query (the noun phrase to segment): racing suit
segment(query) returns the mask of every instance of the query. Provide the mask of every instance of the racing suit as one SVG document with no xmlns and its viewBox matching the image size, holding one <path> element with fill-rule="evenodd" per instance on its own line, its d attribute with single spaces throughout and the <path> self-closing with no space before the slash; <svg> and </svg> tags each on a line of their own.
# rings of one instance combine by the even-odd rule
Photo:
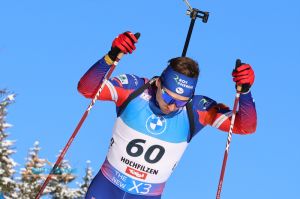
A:
<svg viewBox="0 0 300 199">
<path fill-rule="evenodd" d="M 166 115 L 162 113 L 156 101 L 156 87 L 152 86 L 130 102 L 122 113 L 117 118 L 113 130 L 110 146 L 105 160 L 100 170 L 93 180 L 88 190 L 86 197 L 88 199 L 160 199 L 163 192 L 165 184 L 167 180 L 175 168 L 189 143 L 188 139 L 190 130 L 186 107 L 179 108 L 178 110 Z M 205 96 L 199 95 L 194 95 L 192 99 L 192 105 L 194 118 L 195 132 L 194 136 L 207 125 L 213 126 L 223 131 L 228 131 L 229 129 L 232 112 L 229 108 Z M 131 93 L 149 81 L 145 78 L 141 78 L 135 75 L 125 74 L 110 79 L 104 82 L 105 86 L 97 100 L 107 100 L 115 102 L 117 111 Z M 240 134 L 249 134 L 254 132 L 256 128 L 256 111 L 254 102 L 250 92 L 240 95 L 239 104 L 239 109 L 236 116 L 233 133 Z M 105 56 L 98 61 L 83 75 L 78 84 L 78 89 L 81 94 L 88 98 L 93 98 L 99 85 L 102 81 L 112 62 L 108 56 Z"/>
</svg>

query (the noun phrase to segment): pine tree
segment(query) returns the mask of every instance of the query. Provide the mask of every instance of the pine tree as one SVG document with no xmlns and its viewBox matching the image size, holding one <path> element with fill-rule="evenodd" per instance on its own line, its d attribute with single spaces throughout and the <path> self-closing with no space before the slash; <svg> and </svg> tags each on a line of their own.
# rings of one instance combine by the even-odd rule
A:
<svg viewBox="0 0 300 199">
<path fill-rule="evenodd" d="M 17 183 L 14 179 L 15 167 L 17 164 L 10 156 L 16 152 L 13 147 L 15 141 L 9 140 L 6 138 L 10 135 L 6 132 L 7 127 L 8 128 L 12 126 L 6 122 L 7 108 L 10 104 L 14 102 L 14 94 L 10 94 L 5 91 L 6 90 L 1 90 L 0 93 L 0 97 L 5 96 L 0 102 L 0 193 L 2 193 L 7 199 L 11 198 L 15 198 L 17 197 L 15 191 Z"/>
<path fill-rule="evenodd" d="M 39 147 L 39 143 L 40 142 L 36 141 L 33 147 L 29 151 L 28 157 L 26 159 L 25 168 L 21 168 L 21 176 L 20 180 L 18 184 L 19 192 L 18 192 L 22 199 L 30 199 L 35 198 L 35 197 L 39 190 L 46 177 L 45 175 L 46 173 L 46 163 L 49 163 L 48 160 L 39 158 L 39 151 L 42 149 Z M 47 186 L 43 193 L 43 195 L 45 195 L 51 192 L 51 189 Z"/>
<path fill-rule="evenodd" d="M 81 196 L 78 188 L 71 188 L 67 185 L 71 182 L 77 177 L 73 174 L 73 169 L 68 160 L 62 160 L 62 162 L 58 168 L 54 171 L 54 175 L 53 175 L 49 184 L 49 186 L 52 190 L 50 194 L 51 195 L 53 199 L 74 199 L 81 198 Z"/>
<path fill-rule="evenodd" d="M 90 163 L 92 162 L 88 161 L 87 162 L 86 161 L 87 165 L 87 166 L 85 170 L 85 176 L 83 178 L 83 183 L 82 183 L 78 185 L 80 186 L 79 193 L 81 197 L 84 197 L 93 178 L 93 171 L 91 167 L 90 168 Z"/>
<path fill-rule="evenodd" d="M 15 153 L 14 146 L 15 141 L 9 140 L 6 138 L 10 135 L 6 131 L 11 125 L 6 122 L 7 108 L 14 100 L 15 95 L 7 93 L 6 91 L 0 90 L 0 197 L 4 197 L 6 199 L 31 199 L 35 197 L 46 177 L 50 170 L 45 170 L 48 163 L 52 169 L 52 163 L 45 159 L 39 158 L 39 153 L 41 149 L 37 140 L 34 144 L 33 148 L 30 149 L 24 167 L 20 169 L 20 175 L 16 179 L 14 176 L 17 163 L 10 157 Z M 82 182 L 78 183 L 79 187 L 75 188 L 70 188 L 69 185 L 76 177 L 73 173 L 73 169 L 67 160 L 63 160 L 60 166 L 55 173 L 43 193 L 44 196 L 50 196 L 55 199 L 82 199 L 85 195 L 92 178 L 92 171 L 89 160 L 87 164 L 85 175 Z M 4 96 L 2 100 L 1 99 Z"/>
</svg>

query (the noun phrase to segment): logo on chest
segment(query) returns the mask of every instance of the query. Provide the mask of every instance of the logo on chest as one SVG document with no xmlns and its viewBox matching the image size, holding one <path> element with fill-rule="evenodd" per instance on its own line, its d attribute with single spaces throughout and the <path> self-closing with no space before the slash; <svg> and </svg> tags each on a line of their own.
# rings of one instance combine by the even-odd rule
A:
<svg viewBox="0 0 300 199">
<path fill-rule="evenodd" d="M 167 126 L 167 122 L 165 118 L 161 116 L 157 116 L 153 114 L 151 116 L 150 115 L 146 121 L 146 128 L 148 132 L 154 135 L 158 135 L 163 133 L 165 131 Z"/>
</svg>

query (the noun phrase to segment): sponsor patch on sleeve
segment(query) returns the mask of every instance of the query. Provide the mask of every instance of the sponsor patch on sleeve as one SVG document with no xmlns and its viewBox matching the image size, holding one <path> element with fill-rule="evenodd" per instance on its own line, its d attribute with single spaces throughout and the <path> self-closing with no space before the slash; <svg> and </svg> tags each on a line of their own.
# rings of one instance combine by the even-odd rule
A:
<svg viewBox="0 0 300 199">
<path fill-rule="evenodd" d="M 119 79 L 122 84 L 124 85 L 129 83 L 127 76 L 128 75 L 122 74 L 124 75 L 120 75 L 116 78 Z"/>
</svg>

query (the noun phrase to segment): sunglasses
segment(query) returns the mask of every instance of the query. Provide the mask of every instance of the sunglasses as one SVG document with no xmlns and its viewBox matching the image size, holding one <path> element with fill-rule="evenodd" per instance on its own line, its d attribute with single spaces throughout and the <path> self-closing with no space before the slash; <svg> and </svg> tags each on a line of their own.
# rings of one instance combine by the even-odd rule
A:
<svg viewBox="0 0 300 199">
<path fill-rule="evenodd" d="M 177 108 L 183 107 L 187 104 L 189 100 L 181 100 L 175 99 L 167 93 L 164 89 L 165 88 L 161 88 L 162 96 L 163 99 L 165 103 L 169 105 L 171 104 L 175 104 Z"/>
</svg>

